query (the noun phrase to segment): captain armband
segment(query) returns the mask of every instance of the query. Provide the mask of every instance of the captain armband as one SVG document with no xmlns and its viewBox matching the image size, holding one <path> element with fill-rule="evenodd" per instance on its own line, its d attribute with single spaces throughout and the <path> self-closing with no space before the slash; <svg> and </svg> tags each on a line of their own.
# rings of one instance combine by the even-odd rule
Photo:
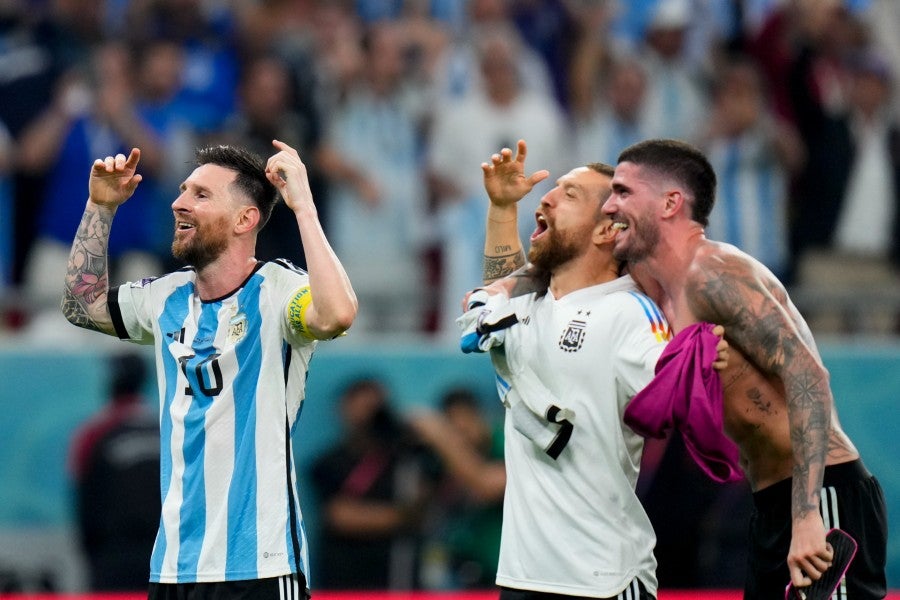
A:
<svg viewBox="0 0 900 600">
<path fill-rule="evenodd" d="M 306 286 L 297 291 L 288 304 L 287 309 L 287 317 L 289 325 L 293 332 L 308 340 L 316 340 L 317 338 L 310 330 L 306 321 L 306 312 L 312 301 L 310 287 Z"/>
</svg>

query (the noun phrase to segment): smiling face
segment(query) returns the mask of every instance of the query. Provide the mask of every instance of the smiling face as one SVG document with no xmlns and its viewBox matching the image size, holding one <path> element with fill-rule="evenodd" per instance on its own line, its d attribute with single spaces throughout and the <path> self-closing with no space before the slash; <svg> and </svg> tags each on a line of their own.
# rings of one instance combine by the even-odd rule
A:
<svg viewBox="0 0 900 600">
<path fill-rule="evenodd" d="M 660 228 L 657 219 L 658 210 L 665 204 L 665 193 L 648 179 L 640 166 L 629 162 L 621 162 L 616 168 L 612 183 L 612 194 L 603 207 L 603 212 L 613 219 L 615 228 L 619 230 L 612 253 L 616 259 L 633 263 L 644 259 L 651 255 L 660 239 Z"/>
<path fill-rule="evenodd" d="M 557 185 L 544 196 L 535 214 L 537 226 L 530 239 L 529 261 L 543 270 L 551 271 L 586 252 L 593 247 L 593 233 L 606 218 L 601 211 L 602 202 L 608 194 L 609 184 L 608 177 L 588 167 L 581 167 L 572 170 L 557 181 Z"/>
<path fill-rule="evenodd" d="M 228 246 L 232 234 L 236 216 L 240 208 L 229 186 L 235 179 L 235 172 L 217 165 L 207 164 L 196 168 L 181 186 L 181 193 L 172 205 L 175 221 L 175 228 L 172 249 L 172 255 L 197 269 L 202 269 L 216 260 Z"/>
</svg>

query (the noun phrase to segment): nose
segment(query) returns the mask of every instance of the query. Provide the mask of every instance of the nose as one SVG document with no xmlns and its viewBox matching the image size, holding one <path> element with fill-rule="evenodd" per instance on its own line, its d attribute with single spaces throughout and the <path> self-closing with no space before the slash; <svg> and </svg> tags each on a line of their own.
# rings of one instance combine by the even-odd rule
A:
<svg viewBox="0 0 900 600">
<path fill-rule="evenodd" d="M 560 187 L 554 187 L 542 196 L 540 201 L 540 205 L 544 207 L 548 207 L 554 204 L 556 199 L 555 196 Z"/>
<path fill-rule="evenodd" d="M 187 210 L 186 203 L 187 192 L 183 191 L 176 197 L 171 206 L 174 211 L 182 211 Z"/>
<path fill-rule="evenodd" d="M 607 215 L 614 215 L 618 210 L 618 201 L 615 192 L 612 192 L 608 198 L 604 203 L 602 207 L 602 212 Z"/>
</svg>

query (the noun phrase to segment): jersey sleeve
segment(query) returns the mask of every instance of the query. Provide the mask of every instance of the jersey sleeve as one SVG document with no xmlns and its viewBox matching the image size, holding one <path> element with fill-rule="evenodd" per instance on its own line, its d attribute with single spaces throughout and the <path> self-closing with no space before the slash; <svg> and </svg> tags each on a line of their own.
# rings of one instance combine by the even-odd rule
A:
<svg viewBox="0 0 900 600">
<path fill-rule="evenodd" d="M 309 328 L 306 319 L 306 312 L 312 301 L 311 291 L 309 286 L 305 285 L 294 291 L 289 298 L 284 314 L 286 321 L 285 325 L 289 333 L 289 337 L 299 341 L 307 342 L 315 340 L 316 338 Z"/>
<path fill-rule="evenodd" d="M 153 293 L 153 285 L 156 279 L 144 279 L 140 281 L 127 283 L 111 289 L 108 296 L 108 306 L 117 337 L 121 339 L 140 344 L 152 344 L 154 340 L 152 299 Z"/>
<path fill-rule="evenodd" d="M 315 337 L 309 329 L 306 321 L 307 311 L 312 300 L 312 293 L 309 284 L 309 278 L 305 271 L 298 269 L 284 269 L 278 272 L 276 288 L 277 301 L 281 307 L 281 320 L 285 338 L 293 346 L 307 345 L 316 341 Z"/>
<path fill-rule="evenodd" d="M 670 337 L 669 327 L 661 311 L 650 298 L 639 292 L 626 292 L 621 299 L 622 305 L 621 315 L 617 322 L 615 349 L 615 370 L 622 386 L 630 397 L 645 387 L 654 377 L 656 364 Z"/>
</svg>

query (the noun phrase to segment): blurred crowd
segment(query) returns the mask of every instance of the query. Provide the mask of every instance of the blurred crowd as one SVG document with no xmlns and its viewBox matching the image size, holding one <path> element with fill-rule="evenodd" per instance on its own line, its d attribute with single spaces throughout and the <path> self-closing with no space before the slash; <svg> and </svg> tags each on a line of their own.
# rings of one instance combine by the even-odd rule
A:
<svg viewBox="0 0 900 600">
<path fill-rule="evenodd" d="M 388 384 L 377 373 L 352 376 L 334 393 L 333 419 L 338 425 L 336 435 L 297 472 L 313 503 L 304 506 L 304 521 L 316 549 L 311 575 L 314 589 L 492 589 L 498 561 L 506 473 L 503 458 L 502 408 L 499 402 L 481 396 L 468 386 L 451 385 L 427 404 L 400 410 Z M 72 514 L 78 549 L 84 565 L 83 588 L 94 591 L 143 590 L 147 585 L 151 550 L 156 539 L 160 510 L 158 474 L 160 468 L 158 415 L 145 393 L 152 372 L 144 354 L 127 352 L 107 357 L 107 395 L 100 408 L 76 429 L 69 442 L 68 467 L 73 499 Z M 65 587 L 52 576 L 52 567 L 39 573 L 47 581 L 39 585 L 0 560 L 0 592 L 26 590 L 39 586 L 45 591 L 59 591 Z"/>
<path fill-rule="evenodd" d="M 338 411 L 342 426 L 339 440 L 314 460 L 308 476 L 319 503 L 319 515 L 312 526 L 318 533 L 319 558 L 312 566 L 312 580 L 319 589 L 492 589 L 498 562 L 505 478 L 502 425 L 473 390 L 462 387 L 447 390 L 433 408 L 421 408 L 407 415 L 397 410 L 387 386 L 375 375 L 350 381 L 341 395 Z"/>
<path fill-rule="evenodd" d="M 421 406 L 401 408 L 386 381 L 376 373 L 352 376 L 335 393 L 333 415 L 338 428 L 333 440 L 314 454 L 298 473 L 313 502 L 304 506 L 304 521 L 315 549 L 310 574 L 314 590 L 454 590 L 493 589 L 498 562 L 506 477 L 502 404 L 464 384 L 452 384 Z M 69 444 L 69 472 L 73 493 L 73 522 L 84 567 L 83 588 L 90 591 L 145 590 L 151 549 L 156 538 L 160 504 L 157 472 L 160 468 L 158 419 L 144 392 L 151 372 L 143 354 L 111 354 L 108 360 L 108 394 L 101 408 L 75 431 Z M 663 588 L 739 588 L 743 583 L 751 499 L 746 481 L 718 484 L 701 471 L 687 453 L 678 433 L 665 440 L 647 440 L 637 490 L 657 533 L 658 577 Z M 0 591 L 64 590 L 50 569 L 41 573 L 43 584 L 0 564 Z"/>
<path fill-rule="evenodd" d="M 143 183 L 117 215 L 110 242 L 113 284 L 171 270 L 172 200 L 188 172 L 195 146 L 218 142 L 244 145 L 269 156 L 274 137 L 300 149 L 327 234 L 348 272 L 360 301 L 356 335 L 427 335 L 439 340 L 456 338 L 455 320 L 463 294 L 480 282 L 485 206 L 479 165 L 500 149 L 526 138 L 529 170 L 550 169 L 547 185 L 575 164 L 602 161 L 614 164 L 621 148 L 649 137 L 683 138 L 705 149 L 719 176 L 718 199 L 707 234 L 751 252 L 791 286 L 814 328 L 896 334 L 900 245 L 900 101 L 894 91 L 900 68 L 900 2 L 883 0 L 2 0 L 0 15 L 0 331 L 18 336 L 55 330 L 66 256 L 83 208 L 92 159 L 140 147 Z M 260 237 L 258 259 L 287 258 L 303 267 L 303 254 L 293 217 L 282 204 Z M 521 234 L 526 240 L 543 186 L 530 196 L 521 210 Z"/>
</svg>

